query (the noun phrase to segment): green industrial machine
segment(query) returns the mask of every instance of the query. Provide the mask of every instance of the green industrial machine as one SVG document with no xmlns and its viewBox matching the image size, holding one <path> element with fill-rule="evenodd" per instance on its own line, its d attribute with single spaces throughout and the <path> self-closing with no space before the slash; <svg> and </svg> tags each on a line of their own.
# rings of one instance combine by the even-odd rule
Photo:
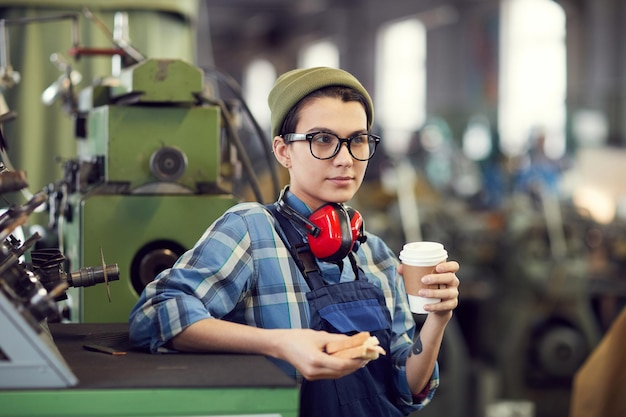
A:
<svg viewBox="0 0 626 417">
<path fill-rule="evenodd" d="M 123 69 L 119 77 L 104 80 L 80 92 L 75 119 L 78 159 L 66 163 L 62 190 L 57 196 L 59 240 L 72 270 L 87 265 L 98 265 L 105 258 L 118 264 L 121 278 L 107 287 L 82 288 L 73 294 L 75 301 L 71 313 L 72 322 L 125 322 L 142 289 L 162 270 L 168 267 L 201 236 L 207 226 L 238 201 L 233 195 L 222 189 L 220 182 L 221 156 L 221 110 L 217 105 L 206 105 L 202 99 L 203 74 L 200 69 L 181 60 L 163 59 L 149 59 Z"/>
<path fill-rule="evenodd" d="M 119 65 L 112 65 L 112 75 L 76 93 L 72 68 L 63 68 L 64 74 L 43 95 L 63 98 L 63 105 L 74 120 L 77 156 L 64 162 L 64 176 L 21 206 L 8 207 L 0 222 L 0 402 L 0 417 L 14 416 L 242 416 L 297 417 L 299 407 L 298 383 L 262 356 L 220 353 L 156 355 L 134 348 L 129 341 L 128 316 L 144 287 L 195 243 L 210 224 L 238 201 L 241 180 L 253 187 L 258 201 L 263 200 L 246 149 L 238 137 L 239 127 L 224 100 L 205 92 L 204 71 L 179 59 L 146 59 L 123 39 L 113 39 L 114 49 L 84 47 L 73 37 L 71 53 L 77 58 L 90 55 L 119 56 Z M 54 239 L 30 250 L 42 236 L 37 233 L 23 242 L 12 234 L 36 208 L 46 203 Z M 27 186 L 23 173 L 3 170 L 3 194 Z M 78 15 L 68 14 L 60 16 L 47 16 L 44 20 L 73 19 L 73 34 L 78 34 Z M 66 303 L 70 324 L 60 318 L 61 302 Z M 124 15 L 116 15 L 116 30 L 124 33 Z M 25 24 L 34 20 L 19 20 Z"/>
</svg>

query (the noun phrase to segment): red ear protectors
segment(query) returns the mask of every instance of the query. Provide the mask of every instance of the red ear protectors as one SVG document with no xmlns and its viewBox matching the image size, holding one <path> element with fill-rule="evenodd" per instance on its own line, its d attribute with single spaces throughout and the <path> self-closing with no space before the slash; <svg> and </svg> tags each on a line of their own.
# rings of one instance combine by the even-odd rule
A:
<svg viewBox="0 0 626 417">
<path fill-rule="evenodd" d="M 309 247 L 315 257 L 326 262 L 338 262 L 348 255 L 357 240 L 364 243 L 365 239 L 363 231 L 363 217 L 355 210 L 337 203 L 326 203 L 316 210 L 307 218 L 288 205 L 281 194 L 278 204 L 278 210 L 295 223 L 307 231 Z"/>
<path fill-rule="evenodd" d="M 366 241 L 366 237 L 364 234 L 364 227 L 363 223 L 364 223 L 363 219 L 360 213 L 351 207 L 345 206 L 346 210 L 348 213 L 350 220 L 350 226 L 352 234 L 352 238 L 353 242 L 358 240 L 362 243 Z"/>
<path fill-rule="evenodd" d="M 344 258 L 350 251 L 354 243 L 352 230 L 350 228 L 350 220 L 348 212 L 340 205 L 336 203 L 327 203 L 319 208 L 309 216 L 308 220 L 320 228 L 320 232 L 317 236 L 309 235 L 308 240 L 310 248 L 313 254 L 322 261 L 333 262 L 337 262 Z"/>
</svg>

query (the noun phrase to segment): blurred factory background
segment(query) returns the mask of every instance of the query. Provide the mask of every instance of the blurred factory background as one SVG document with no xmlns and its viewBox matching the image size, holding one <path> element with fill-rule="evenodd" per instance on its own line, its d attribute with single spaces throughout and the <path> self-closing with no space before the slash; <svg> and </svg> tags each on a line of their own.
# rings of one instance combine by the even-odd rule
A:
<svg viewBox="0 0 626 417">
<path fill-rule="evenodd" d="M 207 225 L 238 200 L 274 201 L 285 177 L 268 156 L 269 116 L 265 98 L 277 75 L 294 67 L 337 66 L 354 73 L 371 92 L 376 106 L 375 128 L 383 139 L 383 148 L 370 162 L 364 185 L 352 204 L 364 214 L 366 229 L 383 237 L 396 252 L 408 240 L 435 240 L 444 243 L 451 257 L 461 263 L 461 302 L 447 331 L 440 362 L 443 378 L 438 396 L 419 416 L 503 417 L 508 416 L 569 417 L 575 376 L 622 312 L 626 295 L 626 99 L 625 2 L 616 0 L 96 0 L 0 0 L 1 35 L 0 74 L 3 169 L 26 172 L 29 187 L 2 190 L 6 206 L 22 205 L 43 189 L 48 199 L 24 223 L 25 234 L 40 233 L 37 249 L 60 247 L 72 270 L 108 262 L 119 264 L 119 281 L 109 285 L 113 303 L 107 302 L 100 286 L 70 291 L 64 301 L 63 321 L 123 322 L 143 285 L 196 240 Z"/>
</svg>

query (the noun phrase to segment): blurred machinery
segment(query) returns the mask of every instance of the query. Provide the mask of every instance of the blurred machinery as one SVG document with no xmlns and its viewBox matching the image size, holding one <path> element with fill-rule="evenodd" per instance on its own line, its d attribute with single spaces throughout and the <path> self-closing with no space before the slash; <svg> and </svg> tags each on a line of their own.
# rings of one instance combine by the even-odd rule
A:
<svg viewBox="0 0 626 417">
<path fill-rule="evenodd" d="M 119 281 L 119 266 L 105 264 L 100 251 L 103 266 L 83 268 L 69 274 L 62 269 L 65 259 L 58 249 L 33 249 L 40 236 L 36 233 L 23 243 L 16 237 L 30 214 L 50 198 L 45 192 L 39 192 L 23 206 L 10 206 L 0 217 L 0 363 L 0 416 L 49 416 L 53 415 L 82 416 L 97 413 L 129 416 L 254 415 L 295 417 L 298 413 L 298 387 L 295 381 L 260 355 L 208 355 L 198 362 L 198 355 L 153 355 L 147 352 L 133 351 L 128 342 L 128 327 L 126 323 L 55 323 L 61 314 L 59 301 L 65 298 L 67 289 L 102 284 L 109 290 L 109 281 Z M 7 190 L 14 191 L 25 185 L 24 173 L 3 171 L 0 175 L 0 194 Z"/>
<path fill-rule="evenodd" d="M 234 192 L 249 186 L 259 202 L 262 198 L 256 175 L 238 135 L 237 115 L 221 100 L 208 92 L 203 70 L 179 59 L 147 59 L 128 43 L 123 15 L 117 16 L 112 48 L 89 48 L 81 46 L 76 37 L 77 13 L 40 19 L 0 20 L 0 35 L 4 35 L 5 24 L 22 24 L 59 19 L 71 19 L 74 23 L 71 54 L 75 59 L 97 55 L 113 57 L 111 76 L 94 81 L 88 88 L 75 88 L 82 77 L 56 53 L 51 59 L 63 74 L 43 92 L 42 103 L 48 105 L 59 99 L 74 122 L 77 156 L 63 162 L 63 177 L 32 197 L 23 207 L 10 207 L 0 220 L 0 323 L 0 415 L 15 415 L 17 411 L 30 415 L 84 415 L 101 408 L 111 415 L 297 415 L 297 384 L 261 356 L 222 355 L 199 364 L 195 355 L 156 356 L 133 350 L 128 341 L 127 317 L 143 288 L 196 242 L 208 225 L 239 201 Z M 25 223 L 31 213 L 47 209 L 49 233 L 37 248 L 39 233 L 22 243 L 11 231 Z M 11 88 L 21 79 L 6 57 L 6 36 L 0 36 L 0 88 Z M 21 190 L 24 196 L 29 196 L 24 174 L 11 168 L 0 175 L 0 193 Z M 0 114 L 0 154 L 9 166 L 1 124 L 16 116 L 11 112 Z M 191 399 L 184 408 L 169 395 Z M 106 265 L 103 254 L 117 261 L 115 265 Z M 123 356 L 126 360 L 114 360 L 101 353 Z M 168 369 L 159 379 L 152 376 Z M 83 11 L 91 21 L 97 17 Z M 74 387 L 66 391 L 49 388 Z M 119 403 L 120 394 L 128 399 Z"/>
<path fill-rule="evenodd" d="M 58 237 L 58 247 L 71 269 L 81 268 L 97 263 L 100 250 L 119 264 L 120 283 L 111 289 L 112 303 L 105 302 L 98 292 L 88 288 L 69 291 L 68 319 L 81 322 L 126 322 L 130 311 L 144 287 L 196 242 L 208 225 L 240 200 L 234 194 L 239 191 L 244 177 L 258 201 L 262 199 L 256 175 L 237 133 L 235 105 L 227 106 L 206 84 L 203 70 L 180 59 L 153 59 L 144 57 L 128 40 L 128 21 L 123 12 L 115 16 L 115 30 L 105 32 L 111 36 L 112 48 L 82 47 L 78 38 L 77 22 L 81 15 L 73 14 L 1 22 L 0 33 L 4 34 L 5 25 L 67 19 L 73 22 L 70 55 L 76 60 L 94 56 L 111 57 L 111 75 L 94 81 L 89 87 L 78 89 L 76 85 L 83 78 L 58 53 L 52 54 L 51 61 L 62 73 L 42 94 L 42 102 L 47 106 L 58 99 L 72 118 L 77 147 L 76 157 L 65 161 L 63 179 L 47 186 L 49 227 Z M 11 68 L 7 54 L 0 54 L 3 58 L 1 70 L 6 88 L 19 82 L 18 73 Z M 82 15 L 101 27 L 105 25 L 85 8 Z M 259 139 L 264 138 L 257 128 Z"/>
<path fill-rule="evenodd" d="M 562 416 L 569 403 L 572 378 L 599 340 L 607 322 L 619 312 L 618 297 L 625 298 L 622 268 L 626 259 L 624 225 L 618 220 L 609 225 L 599 224 L 588 212 L 539 182 L 541 175 L 523 191 L 511 185 L 515 177 L 506 164 L 497 165 L 498 198 L 483 199 L 487 182 L 478 170 L 458 163 L 456 144 L 444 129 L 434 131 L 439 125 L 431 123 L 416 137 L 408 156 L 387 162 L 388 173 L 382 173 L 379 190 L 370 183 L 367 194 L 359 193 L 359 209 L 369 219 L 368 230 L 385 236 L 385 241 L 395 243 L 397 252 L 407 240 L 421 239 L 443 242 L 452 258 L 460 263 L 460 302 L 451 323 L 459 327 L 463 337 L 453 340 L 455 333 L 446 331 L 440 359 L 442 378 L 440 391 L 429 406 L 418 414 L 433 415 L 483 416 L 487 405 L 499 400 L 522 400 L 533 402 L 537 417 Z M 376 207 L 379 212 L 387 212 L 382 221 L 375 223 L 377 213 L 367 212 L 368 207 Z M 464 404 L 459 409 L 452 404 Z"/>
<path fill-rule="evenodd" d="M 51 201 L 51 224 L 58 229 L 61 245 L 72 266 L 80 267 L 93 263 L 96 248 L 102 247 L 107 256 L 116 259 L 120 266 L 122 284 L 113 289 L 114 303 L 104 304 L 98 295 L 86 289 L 80 295 L 81 304 L 78 315 L 71 318 L 83 322 L 124 322 L 143 288 L 162 270 L 171 266 L 182 253 L 193 245 L 207 226 L 238 200 L 220 188 L 220 107 L 203 105 L 199 100 L 203 90 L 203 75 L 201 70 L 183 61 L 147 59 L 121 71 L 120 76 L 82 90 L 78 102 L 78 112 L 75 118 L 79 158 L 65 163 L 65 175 L 63 181 L 54 185 L 54 197 Z"/>
<path fill-rule="evenodd" d="M 118 265 L 106 265 L 102 258 L 102 266 L 86 267 L 71 273 L 65 272 L 63 268 L 64 257 L 56 250 L 30 250 L 31 263 L 25 262 L 26 254 L 41 237 L 37 233 L 22 243 L 16 236 L 31 213 L 39 206 L 46 202 L 48 197 L 44 192 L 40 192 L 22 206 L 8 208 L 0 217 L 0 237 L 2 241 L 0 248 L 0 335 L 0 388 L 42 388 L 70 386 L 76 384 L 77 380 L 58 351 L 47 328 L 47 319 L 58 319 L 60 312 L 57 302 L 66 298 L 66 290 L 71 287 L 76 288 L 92 286 L 104 283 L 108 292 L 109 281 L 119 280 Z M 0 192 L 12 191 L 26 186 L 24 173 L 3 171 L 0 175 Z"/>
</svg>

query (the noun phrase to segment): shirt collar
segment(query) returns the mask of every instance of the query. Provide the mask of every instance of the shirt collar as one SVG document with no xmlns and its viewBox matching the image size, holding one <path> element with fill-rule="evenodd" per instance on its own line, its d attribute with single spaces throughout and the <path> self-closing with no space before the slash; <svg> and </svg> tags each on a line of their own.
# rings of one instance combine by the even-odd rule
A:
<svg viewBox="0 0 626 417">
<path fill-rule="evenodd" d="M 285 193 L 285 198 L 288 205 L 299 213 L 307 217 L 311 215 L 312 211 L 307 205 L 288 189 L 287 189 Z"/>
</svg>

